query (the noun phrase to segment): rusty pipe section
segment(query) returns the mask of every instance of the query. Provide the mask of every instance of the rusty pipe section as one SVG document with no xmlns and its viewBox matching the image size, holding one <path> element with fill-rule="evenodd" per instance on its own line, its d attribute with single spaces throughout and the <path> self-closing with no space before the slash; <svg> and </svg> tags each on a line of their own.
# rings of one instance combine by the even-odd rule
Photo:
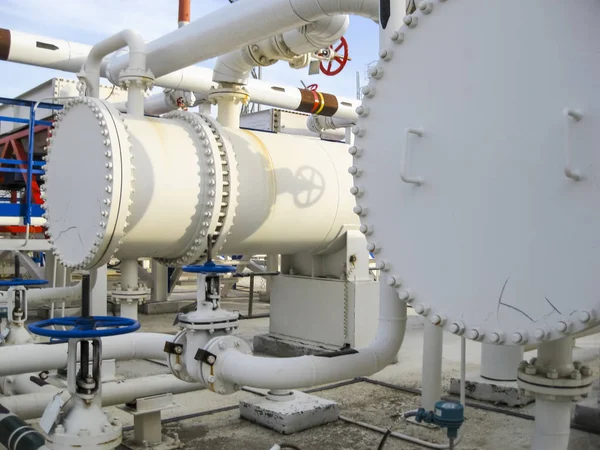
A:
<svg viewBox="0 0 600 450">
<path fill-rule="evenodd" d="M 191 0 L 179 0 L 178 23 L 178 25 L 180 28 L 186 25 L 190 22 L 191 10 Z"/>
</svg>

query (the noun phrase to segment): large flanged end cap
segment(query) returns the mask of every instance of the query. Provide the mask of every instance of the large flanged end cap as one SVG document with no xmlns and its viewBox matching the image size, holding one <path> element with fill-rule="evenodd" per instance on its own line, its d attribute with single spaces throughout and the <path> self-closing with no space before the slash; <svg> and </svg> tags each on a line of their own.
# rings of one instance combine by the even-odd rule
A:
<svg viewBox="0 0 600 450">
<path fill-rule="evenodd" d="M 129 136 L 119 112 L 100 99 L 82 98 L 68 101 L 54 126 L 53 135 L 49 140 L 46 168 L 45 203 L 48 233 L 56 255 L 63 264 L 70 268 L 89 269 L 106 264 L 118 246 L 126 228 L 133 180 Z"/>
<path fill-rule="evenodd" d="M 420 1 L 416 12 L 406 17 L 390 17 L 379 54 L 379 62 L 369 70 L 371 77 L 362 106 L 357 109 L 356 140 L 350 151 L 354 158 L 350 170 L 362 230 L 386 280 L 417 313 L 454 334 L 488 344 L 521 345 L 559 339 L 594 326 L 600 317 L 598 285 L 600 215 L 597 210 L 600 199 L 600 65 L 598 61 L 600 1 L 580 0 L 575 9 L 570 2 L 481 0 L 441 1 Z"/>
</svg>

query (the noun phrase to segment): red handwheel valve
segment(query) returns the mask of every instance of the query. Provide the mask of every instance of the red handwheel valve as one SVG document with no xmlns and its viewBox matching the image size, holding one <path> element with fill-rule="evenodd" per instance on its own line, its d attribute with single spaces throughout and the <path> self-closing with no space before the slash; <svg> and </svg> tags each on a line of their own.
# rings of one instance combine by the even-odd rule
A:
<svg viewBox="0 0 600 450">
<path fill-rule="evenodd" d="M 348 44 L 345 38 L 341 37 L 340 41 L 334 49 L 334 45 L 330 45 L 330 49 L 333 53 L 333 58 L 328 61 L 322 61 L 320 65 L 321 72 L 325 75 L 330 76 L 334 76 L 340 73 L 344 68 L 350 59 L 349 56 L 349 49 Z M 335 62 L 338 65 L 334 65 Z"/>
</svg>

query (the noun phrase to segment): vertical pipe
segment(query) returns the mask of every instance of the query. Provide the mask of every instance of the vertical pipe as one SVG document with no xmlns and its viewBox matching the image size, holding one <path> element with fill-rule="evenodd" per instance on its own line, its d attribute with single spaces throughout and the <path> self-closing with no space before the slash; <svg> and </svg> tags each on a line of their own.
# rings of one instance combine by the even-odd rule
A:
<svg viewBox="0 0 600 450">
<path fill-rule="evenodd" d="M 91 271 L 92 280 L 91 295 L 91 314 L 97 316 L 107 316 L 107 293 L 108 295 L 107 286 L 107 266 L 105 265 Z"/>
<path fill-rule="evenodd" d="M 191 0 L 179 0 L 178 21 L 178 27 L 180 28 L 186 25 L 190 22 L 191 10 Z"/>
<path fill-rule="evenodd" d="M 151 293 L 151 300 L 155 302 L 168 300 L 168 268 L 160 263 L 153 259 L 152 262 L 152 271 L 153 285 Z"/>
<path fill-rule="evenodd" d="M 91 290 L 90 277 L 89 273 L 82 275 L 82 316 L 87 317 L 91 316 Z"/>
<path fill-rule="evenodd" d="M 234 129 L 238 129 L 240 125 L 240 117 L 242 105 L 241 101 L 233 95 L 222 95 L 218 100 L 218 113 L 217 118 L 218 122 L 224 126 L 229 127 Z"/>
<path fill-rule="evenodd" d="M 466 407 L 466 339 L 463 337 L 461 337 L 461 355 L 460 378 L 460 402 L 463 406 L 463 412 Z"/>
<path fill-rule="evenodd" d="M 567 449 L 569 445 L 571 410 L 571 401 L 569 398 L 549 400 L 543 396 L 537 395 L 535 405 L 535 416 L 534 435 L 531 450 L 563 450 Z"/>
<path fill-rule="evenodd" d="M 442 349 L 443 341 L 443 329 L 434 325 L 429 320 L 425 319 L 424 332 L 423 360 L 422 373 L 422 384 L 421 407 L 428 411 L 433 410 L 435 403 L 440 400 L 441 396 Z"/>
<path fill-rule="evenodd" d="M 519 363 L 523 358 L 524 350 L 523 346 L 504 346 L 488 344 L 482 344 L 481 349 L 481 360 L 480 375 L 484 378 L 496 381 L 516 381 Z"/>
<path fill-rule="evenodd" d="M 572 347 L 573 339 L 570 337 L 566 337 L 561 339 L 543 343 L 538 346 L 536 368 L 541 369 L 544 373 L 549 368 L 555 369 L 558 373 L 559 377 L 567 376 L 574 368 L 572 358 Z"/>
<path fill-rule="evenodd" d="M 122 290 L 132 290 L 137 289 L 138 285 L 138 262 L 135 258 L 130 260 L 125 260 L 121 261 L 121 271 L 120 278 L 121 286 Z"/>
<path fill-rule="evenodd" d="M 248 313 L 248 317 L 251 317 L 253 313 L 253 309 L 254 291 L 255 278 L 252 274 L 250 277 L 249 284 L 249 296 Z"/>
<path fill-rule="evenodd" d="M 27 227 L 30 225 L 32 212 L 32 191 L 31 187 L 32 183 L 33 158 L 34 154 L 35 116 L 35 108 L 34 104 L 31 104 L 30 109 L 29 132 L 27 171 L 26 196 L 26 213 L 24 223 Z"/>
<path fill-rule="evenodd" d="M 133 116 L 141 117 L 144 116 L 144 89 L 139 82 L 134 81 L 129 85 L 127 89 L 128 93 L 127 102 L 127 113 Z"/>
</svg>

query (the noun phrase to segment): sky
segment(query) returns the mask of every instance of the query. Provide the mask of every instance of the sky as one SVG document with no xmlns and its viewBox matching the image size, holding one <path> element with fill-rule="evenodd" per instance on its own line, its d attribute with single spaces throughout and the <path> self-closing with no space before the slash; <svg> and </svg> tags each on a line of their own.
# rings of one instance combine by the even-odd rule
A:
<svg viewBox="0 0 600 450">
<path fill-rule="evenodd" d="M 128 27 L 138 32 L 149 42 L 177 28 L 178 0 L 0 0 L 0 28 L 14 30 L 91 45 Z M 302 81 L 307 85 L 317 83 L 321 91 L 352 98 L 356 98 L 356 75 L 359 71 L 362 86 L 366 83 L 367 65 L 377 59 L 378 43 L 378 26 L 369 20 L 359 17 L 352 17 L 350 27 L 345 36 L 349 43 L 351 60 L 339 75 L 330 78 L 322 74 L 309 76 L 308 69 L 292 70 L 284 61 L 263 69 L 263 79 L 300 87 Z M 47 69 L 0 61 L 0 97 L 15 97 L 54 77 L 75 78 L 73 74 Z M 191 21 L 218 9 L 231 7 L 229 0 L 191 0 Z M 199 65 L 212 68 L 215 60 L 209 60 Z M 240 0 L 245 1 L 261 1 L 257 0 Z M 155 87 L 154 92 L 161 90 Z"/>
</svg>

